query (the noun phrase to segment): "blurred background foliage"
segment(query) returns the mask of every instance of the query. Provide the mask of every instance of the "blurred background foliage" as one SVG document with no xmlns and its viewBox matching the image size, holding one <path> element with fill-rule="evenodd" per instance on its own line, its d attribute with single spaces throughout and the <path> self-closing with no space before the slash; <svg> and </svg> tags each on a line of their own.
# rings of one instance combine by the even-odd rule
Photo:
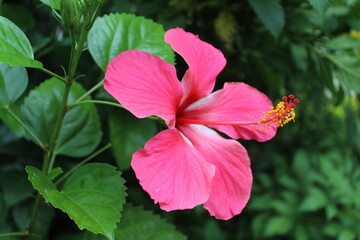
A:
<svg viewBox="0 0 360 240">
<path fill-rule="evenodd" d="M 224 82 L 245 82 L 266 93 L 275 103 L 284 95 L 292 93 L 301 100 L 296 110 L 296 122 L 279 129 L 277 136 L 269 142 L 240 141 L 248 149 L 254 174 L 254 185 L 251 199 L 243 213 L 228 221 L 216 221 L 201 207 L 190 210 L 167 213 L 160 210 L 140 187 L 131 169 L 123 169 L 128 189 L 128 201 L 160 214 L 191 239 L 215 240 L 220 239 L 360 239 L 360 108 L 359 104 L 360 82 L 360 1 L 355 0 L 158 0 L 107 0 L 100 15 L 115 12 L 133 13 L 163 24 L 165 30 L 174 27 L 182 27 L 222 50 L 229 63 L 217 79 L 217 87 L 221 88 Z M 3 123 L 0 123 L 0 178 L 12 178 L 18 181 L 1 181 L 0 213 L 6 204 L 11 209 L 0 221 L 0 231 L 20 231 L 25 225 L 24 220 L 29 213 L 29 200 L 32 190 L 22 169 L 24 164 L 38 164 L 42 152 L 31 143 L 18 137 L 13 132 L 22 131 L 11 124 L 4 113 L 0 113 Z M 34 47 L 36 58 L 45 63 L 45 67 L 62 75 L 60 65 L 67 66 L 69 40 L 67 35 L 46 6 L 37 0 L 0 0 L 0 14 L 8 18 L 24 30 Z M 43 234 L 50 232 L 50 240 L 63 233 L 77 230 L 62 212 L 45 209 L 39 213 Z M 103 77 L 103 72 L 96 66 L 89 53 L 85 52 L 80 62 L 79 73 L 85 73 L 87 78 L 78 80 L 86 88 L 93 86 Z M 108 129 L 119 114 L 124 116 L 129 127 L 142 129 L 144 125 L 133 123 L 125 113 L 112 113 L 109 107 L 98 107 L 105 134 L 103 142 L 110 138 Z M 38 71 L 27 69 L 31 86 L 36 86 L 47 77 Z M 116 165 L 122 153 L 108 151 L 98 157 Z M 63 168 L 71 166 L 78 160 L 67 157 L 61 157 Z M 186 69 L 185 61 L 176 57 L 180 77 Z M 151 135 L 157 126 L 144 124 L 152 129 L 145 134 Z M 129 150 L 124 150 L 125 158 L 130 158 Z M 107 123 L 109 114 L 115 117 Z M 128 136 L 135 142 L 139 138 Z M 142 131 L 132 131 L 140 136 Z"/>
</svg>

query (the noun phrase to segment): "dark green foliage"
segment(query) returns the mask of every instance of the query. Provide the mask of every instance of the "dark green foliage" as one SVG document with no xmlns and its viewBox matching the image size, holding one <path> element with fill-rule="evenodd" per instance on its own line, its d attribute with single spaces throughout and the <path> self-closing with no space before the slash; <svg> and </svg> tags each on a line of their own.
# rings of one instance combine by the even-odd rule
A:
<svg viewBox="0 0 360 240">
<path fill-rule="evenodd" d="M 269 142 L 241 141 L 248 151 L 252 162 L 254 184 L 250 202 L 241 214 L 228 221 L 217 221 L 201 207 L 191 210 L 168 212 L 161 211 L 141 188 L 133 172 L 129 167 L 132 152 L 143 147 L 144 142 L 155 134 L 158 127 L 151 119 L 135 119 L 123 111 L 115 112 L 110 106 L 87 104 L 75 106 L 70 110 L 56 146 L 57 154 L 56 168 L 49 176 L 37 175 L 50 185 L 51 193 L 67 196 L 68 184 L 55 186 L 57 179 L 80 161 L 78 157 L 87 157 L 98 145 L 102 146 L 111 141 L 114 148 L 98 156 L 92 161 L 109 163 L 124 170 L 122 177 L 126 180 L 127 195 L 126 201 L 136 206 L 126 205 L 114 236 L 139 236 L 145 239 L 184 239 L 169 222 L 190 239 L 221 240 L 246 239 L 360 239 L 360 107 L 359 103 L 360 85 L 360 32 L 360 2 L 353 0 L 225 0 L 106 0 L 88 39 L 88 44 L 81 57 L 76 76 L 86 74 L 73 86 L 70 104 L 101 80 L 108 61 L 118 53 L 130 49 L 139 49 L 149 51 L 176 65 L 180 77 L 187 67 L 181 58 L 174 59 L 174 53 L 162 40 L 163 28 L 182 27 L 221 50 L 227 59 L 227 66 L 217 79 L 216 88 L 221 88 L 224 82 L 246 82 L 267 94 L 276 103 L 284 95 L 292 93 L 301 100 L 296 109 L 296 122 L 279 129 L 276 137 Z M 17 67 L 0 64 L 0 233 L 24 231 L 28 224 L 36 193 L 32 188 L 24 171 L 25 165 L 41 167 L 42 151 L 3 108 L 9 105 L 11 110 L 38 133 L 45 144 L 51 139 L 51 132 L 46 129 L 53 127 L 61 89 L 65 84 L 59 81 L 55 82 L 35 68 L 45 67 L 63 76 L 62 66 L 67 67 L 69 56 L 70 38 L 50 8 L 60 9 L 60 0 L 0 0 L 0 62 L 7 62 Z M 34 233 L 41 239 L 69 240 L 100 239 L 104 237 L 87 232 L 81 233 L 67 215 L 42 203 Z M 84 99 L 109 99 L 102 89 Z M 52 204 L 52 197 L 36 184 L 36 189 Z M 114 179 L 121 179 L 113 168 L 107 165 Z M 142 39 L 129 34 L 138 30 L 143 32 Z M 68 207 L 55 201 L 54 205 L 66 212 Z M 41 115 L 37 116 L 29 110 L 41 108 Z M 12 82 L 3 75 L 18 75 Z M 136 222 L 142 222 L 142 228 L 135 228 Z M 9 237 L 3 239 L 18 240 L 22 237 Z M 112 185 L 103 188 L 111 193 Z M 76 171 L 69 182 L 77 178 Z M 12 33 L 4 37 L 4 30 Z M 34 168 L 28 172 L 40 173 Z M 81 132 L 74 131 L 82 125 Z"/>
</svg>

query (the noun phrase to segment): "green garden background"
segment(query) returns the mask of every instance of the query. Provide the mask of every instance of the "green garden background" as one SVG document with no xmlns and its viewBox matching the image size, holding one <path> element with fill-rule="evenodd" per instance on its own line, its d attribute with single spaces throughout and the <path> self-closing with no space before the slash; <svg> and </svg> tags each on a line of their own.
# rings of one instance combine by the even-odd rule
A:
<svg viewBox="0 0 360 240">
<path fill-rule="evenodd" d="M 360 239 L 360 110 L 359 102 L 360 86 L 360 1 L 355 0 L 147 0 L 105 0 L 99 16 L 112 13 L 128 13 L 141 16 L 163 25 L 164 30 L 180 27 L 197 35 L 223 52 L 228 64 L 218 77 L 216 88 L 221 89 L 224 82 L 245 82 L 265 93 L 276 104 L 284 95 L 293 94 L 301 101 L 296 107 L 296 120 L 279 129 L 275 138 L 268 142 L 245 141 L 239 140 L 249 152 L 254 176 L 252 195 L 248 204 L 242 213 L 227 221 L 215 220 L 201 206 L 186 211 L 163 212 L 141 188 L 132 170 L 123 165 L 135 149 L 122 146 L 122 151 L 107 150 L 93 160 L 109 163 L 120 168 L 126 181 L 128 202 L 159 215 L 189 239 L 219 240 L 248 239 L 278 239 L 315 240 L 328 239 L 351 240 Z M 39 165 L 43 153 L 34 143 L 22 137 L 22 131 L 4 111 L 0 109 L 0 232 L 23 231 L 33 203 L 34 192 L 24 170 L 25 165 Z M 25 32 L 33 46 L 36 59 L 40 60 L 49 69 L 58 74 L 63 74 L 59 65 L 66 66 L 69 57 L 70 39 L 48 6 L 37 0 L 0 0 L 0 15 L 9 19 Z M 116 130 L 124 133 L 124 139 L 135 143 L 144 130 L 151 136 L 159 129 L 159 125 L 148 119 L 138 121 L 124 110 L 115 110 L 111 106 L 97 105 L 103 132 L 102 145 L 112 138 L 117 117 L 109 119 L 109 115 L 118 116 L 121 127 Z M 43 205 L 39 218 L 42 227 L 38 228 L 40 239 L 91 239 L 82 235 L 75 225 L 63 212 Z M 77 80 L 85 89 L 89 89 L 101 80 L 104 74 L 97 66 L 88 51 L 84 51 L 77 71 L 87 75 Z M 49 77 L 45 73 L 28 67 L 29 86 L 27 92 Z M 74 157 L 60 156 L 57 162 L 63 169 L 68 169 L 82 159 Z M 180 77 L 187 68 L 185 62 L 177 55 L 175 63 Z M 110 99 L 101 88 L 92 95 L 100 99 Z M 21 106 L 23 97 L 13 107 L 14 111 Z M 2 239 L 24 239 L 20 237 L 7 237 Z"/>
</svg>

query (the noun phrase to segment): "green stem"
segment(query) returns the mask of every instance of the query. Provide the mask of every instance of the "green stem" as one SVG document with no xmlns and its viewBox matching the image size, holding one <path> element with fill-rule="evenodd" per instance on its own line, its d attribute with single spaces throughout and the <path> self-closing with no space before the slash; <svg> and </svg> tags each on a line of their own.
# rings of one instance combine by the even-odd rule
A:
<svg viewBox="0 0 360 240">
<path fill-rule="evenodd" d="M 120 104 L 108 101 L 98 100 L 85 100 L 81 101 L 76 101 L 68 106 L 70 108 L 72 108 L 77 105 L 84 104 L 101 104 L 106 105 L 113 106 L 125 109 L 124 106 L 123 106 Z M 157 121 L 162 120 L 158 117 L 154 116 L 149 116 L 148 119 L 156 120 Z"/>
<path fill-rule="evenodd" d="M 89 23 L 87 20 L 87 19 L 84 20 L 87 21 L 83 23 L 79 38 L 78 42 L 75 44 L 74 53 L 71 58 L 70 61 L 68 73 L 68 80 L 71 84 L 73 81 L 79 60 L 82 53 L 85 42 L 87 38 L 88 33 L 90 29 L 86 28 Z"/>
<path fill-rule="evenodd" d="M 108 143 L 108 144 L 97 151 L 82 161 L 83 162 L 78 163 L 75 167 L 70 170 L 55 182 L 55 185 L 57 185 L 64 180 L 70 175 L 77 169 L 79 168 L 91 160 L 95 157 L 97 156 L 112 146 L 111 143 Z"/>
<path fill-rule="evenodd" d="M 77 105 L 84 104 L 89 104 L 93 103 L 97 104 L 101 104 L 113 106 L 121 108 L 125 108 L 120 104 L 108 101 L 98 100 L 84 100 L 82 101 L 76 101 L 68 106 L 71 108 L 72 108 Z"/>
<path fill-rule="evenodd" d="M 28 229 L 26 230 L 31 234 L 35 225 L 35 224 L 39 210 L 40 205 L 42 198 L 42 196 L 38 193 L 37 193 L 35 201 L 33 210 L 31 216 Z"/>
<path fill-rule="evenodd" d="M 56 157 L 56 153 L 53 153 L 50 160 L 49 166 L 48 170 L 49 168 L 49 173 L 53 167 Z"/>
<path fill-rule="evenodd" d="M 92 93 L 100 87 L 101 87 L 104 81 L 104 79 L 101 80 L 101 81 L 94 86 L 84 94 L 80 97 L 73 103 L 71 105 L 75 104 L 81 101 Z"/>
<path fill-rule="evenodd" d="M 5 110 L 16 120 L 35 141 L 43 150 L 46 150 L 45 144 L 43 143 L 42 142 L 36 134 L 30 130 L 30 128 L 17 117 L 11 110 L 8 106 L 4 108 L 6 109 Z"/>
<path fill-rule="evenodd" d="M 3 237 L 18 236 L 27 236 L 30 234 L 26 231 L 24 232 L 16 232 L 6 233 L 2 233 L 0 234 L 0 238 Z"/>
<path fill-rule="evenodd" d="M 67 79 L 58 75 L 55 73 L 54 73 L 47 69 L 43 68 L 39 68 L 40 70 L 48 74 L 49 75 L 54 77 L 65 83 L 68 83 Z"/>
<path fill-rule="evenodd" d="M 45 157 L 44 159 L 44 163 L 42 171 L 46 174 L 47 174 L 52 170 L 48 167 L 50 166 L 50 162 L 53 157 L 54 152 L 57 138 L 58 138 L 65 115 L 68 110 L 67 103 L 70 92 L 71 87 L 71 83 L 69 82 L 66 86 L 63 95 L 63 100 L 61 106 L 60 112 L 57 118 L 54 128 L 53 133 L 49 142 L 48 153 Z"/>
<path fill-rule="evenodd" d="M 54 128 L 53 133 L 50 140 L 48 150 L 44 156 L 42 171 L 44 173 L 47 175 L 51 170 L 52 165 L 54 164 L 55 156 L 54 152 L 56 144 L 65 115 L 69 108 L 67 105 L 67 103 L 70 92 L 71 87 L 74 80 L 75 75 L 79 60 L 82 53 L 87 36 L 90 29 L 89 27 L 93 22 L 91 18 L 85 17 L 81 30 L 78 42 L 76 42 L 75 36 L 75 32 L 70 32 L 72 42 L 68 73 L 66 79 L 66 86 L 63 95 L 61 107 Z M 35 203 L 30 223 L 28 228 L 30 235 L 32 231 L 35 224 L 41 201 L 41 197 L 38 193 Z"/>
</svg>

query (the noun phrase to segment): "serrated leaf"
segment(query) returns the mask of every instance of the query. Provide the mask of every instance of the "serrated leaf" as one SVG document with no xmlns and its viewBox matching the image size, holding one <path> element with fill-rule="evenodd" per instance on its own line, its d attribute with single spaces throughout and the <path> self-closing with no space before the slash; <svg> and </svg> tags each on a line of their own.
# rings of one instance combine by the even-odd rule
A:
<svg viewBox="0 0 360 240">
<path fill-rule="evenodd" d="M 50 7 L 51 7 L 55 9 L 60 10 L 60 1 L 62 0 L 39 0 Z"/>
<path fill-rule="evenodd" d="M 29 41 L 23 32 L 13 23 L 9 20 L 5 18 L 0 16 L 0 62 L 8 64 L 12 66 L 22 66 L 36 68 L 40 68 L 43 66 L 41 62 L 34 60 L 34 55 L 32 47 Z"/>
<path fill-rule="evenodd" d="M 77 225 L 81 230 L 86 229 L 92 233 L 104 235 L 108 240 L 114 240 L 114 231 L 116 224 L 120 220 L 122 207 L 125 202 L 125 191 L 124 180 L 120 177 L 120 173 L 111 165 L 99 163 L 92 163 L 83 166 L 76 170 L 67 180 L 61 192 L 57 190 L 56 186 L 51 181 L 51 180 L 38 169 L 27 165 L 26 170 L 29 175 L 29 179 L 33 186 L 44 198 L 48 202 L 56 208 L 58 208 L 67 213 L 70 218 L 74 220 Z"/>
<path fill-rule="evenodd" d="M 92 152 L 97 146 L 100 141 L 102 134 L 99 119 L 96 108 L 93 104 L 82 104 L 70 109 L 65 116 L 55 148 L 55 153 L 76 157 L 80 157 L 85 156 Z M 24 101 L 21 111 L 23 120 L 33 131 L 40 139 L 44 143 L 49 143 L 62 103 L 62 98 L 65 86 L 66 85 L 56 79 L 52 78 L 44 82 L 39 86 L 31 91 Z M 86 92 L 80 84 L 74 83 L 70 91 L 68 103 L 72 103 Z M 91 98 L 86 96 L 85 101 Z"/>
<path fill-rule="evenodd" d="M 132 155 L 135 151 L 141 149 L 148 140 L 156 134 L 156 124 L 154 121 L 147 119 L 138 119 L 128 112 L 124 110 L 115 110 L 111 112 L 109 119 L 109 130 L 110 140 L 112 144 L 112 148 L 116 161 L 118 167 L 123 170 L 129 168 Z"/>
<path fill-rule="evenodd" d="M 151 20 L 136 16 L 132 14 L 110 14 L 103 17 L 98 17 L 89 33 L 88 38 L 89 50 L 93 58 L 100 68 L 104 71 L 110 60 L 111 60 L 120 53 L 127 50 L 141 50 L 155 55 L 173 64 L 174 64 L 175 55 L 170 46 L 164 42 L 164 35 L 165 33 L 161 24 L 156 23 Z"/>
<path fill-rule="evenodd" d="M 277 38 L 281 33 L 284 27 L 285 23 L 285 21 L 284 10 L 282 6 L 279 2 L 279 0 L 248 0 L 253 9 L 266 27 L 275 38 Z"/>
<path fill-rule="evenodd" d="M 116 239 L 119 240 L 123 239 L 132 240 L 143 240 L 147 239 L 164 240 L 178 240 L 187 239 L 184 235 L 176 231 L 174 226 L 168 223 L 158 215 L 154 215 L 152 212 L 144 210 L 140 207 L 134 207 L 130 205 L 126 205 L 122 214 L 122 221 L 118 225 L 116 232 Z"/>
<path fill-rule="evenodd" d="M 23 94 L 26 89 L 28 82 L 28 78 L 26 70 L 24 67 L 18 67 L 20 66 L 12 67 L 7 64 L 0 63 L 0 109 L 10 105 L 16 101 Z"/>
</svg>

